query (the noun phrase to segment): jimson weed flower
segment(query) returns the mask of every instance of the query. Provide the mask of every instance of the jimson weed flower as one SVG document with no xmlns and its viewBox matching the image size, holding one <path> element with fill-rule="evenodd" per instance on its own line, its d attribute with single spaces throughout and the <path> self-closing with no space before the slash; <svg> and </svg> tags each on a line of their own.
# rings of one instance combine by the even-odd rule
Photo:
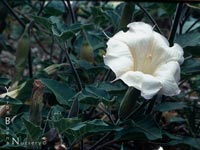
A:
<svg viewBox="0 0 200 150">
<path fill-rule="evenodd" d="M 180 90 L 178 86 L 178 82 L 180 79 L 180 64 L 182 64 L 184 60 L 183 55 L 183 49 L 179 45 L 175 43 L 172 47 L 169 47 L 169 44 L 166 38 L 153 30 L 152 26 L 143 22 L 134 22 L 127 25 L 129 29 L 127 32 L 120 31 L 113 36 L 107 43 L 107 51 L 104 57 L 104 63 L 112 69 L 116 76 L 116 80 L 121 79 L 124 83 L 141 91 L 141 95 L 146 99 L 150 99 L 157 93 L 168 96 L 173 96 L 179 94 Z"/>
</svg>

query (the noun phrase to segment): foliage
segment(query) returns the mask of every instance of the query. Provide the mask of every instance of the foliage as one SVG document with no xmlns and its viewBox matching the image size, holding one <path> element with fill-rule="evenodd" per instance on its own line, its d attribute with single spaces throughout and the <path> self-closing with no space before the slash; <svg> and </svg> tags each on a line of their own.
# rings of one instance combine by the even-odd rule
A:
<svg viewBox="0 0 200 150">
<path fill-rule="evenodd" d="M 69 149 L 119 149 L 123 150 L 130 149 L 154 149 L 161 145 L 164 149 L 200 149 L 200 103 L 199 99 L 200 93 L 200 56 L 199 45 L 200 41 L 199 4 L 187 3 L 136 3 L 119 1 L 115 2 L 107 1 L 60 1 L 54 0 L 50 1 L 28 0 L 17 1 L 13 0 L 1 0 L 0 5 L 0 108 L 0 147 L 10 149 L 18 148 L 47 149 L 62 147 Z M 113 81 L 115 77 L 113 73 L 103 62 L 103 57 L 106 52 L 106 43 L 108 39 L 120 30 L 127 30 L 126 25 L 133 21 L 143 21 L 153 25 L 156 31 L 160 32 L 174 42 L 178 43 L 184 48 L 185 61 L 181 67 L 180 94 L 173 97 L 166 97 L 158 95 L 149 100 L 145 100 L 136 89 L 128 88 L 121 80 Z M 30 112 L 31 107 L 42 118 L 40 124 L 30 120 Z M 42 97 L 42 104 L 39 108 L 33 107 L 36 90 Z M 42 92 L 32 85 L 35 80 L 41 81 L 45 88 Z M 173 20 L 177 15 L 176 6 L 181 13 L 176 21 Z M 174 34 L 170 32 L 172 28 L 176 29 Z M 22 145 L 23 141 L 29 144 Z M 34 142 L 33 146 L 29 142 Z"/>
</svg>

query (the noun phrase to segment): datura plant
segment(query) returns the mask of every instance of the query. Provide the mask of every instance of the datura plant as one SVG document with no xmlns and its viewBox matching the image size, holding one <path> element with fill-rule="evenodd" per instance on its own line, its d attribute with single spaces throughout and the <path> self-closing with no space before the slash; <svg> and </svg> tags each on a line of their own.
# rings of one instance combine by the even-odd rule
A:
<svg viewBox="0 0 200 150">
<path fill-rule="evenodd" d="M 107 44 L 107 51 L 104 57 L 104 63 L 112 69 L 116 76 L 116 80 L 121 79 L 124 83 L 141 91 L 141 96 L 147 99 L 151 99 L 156 93 L 168 96 L 173 96 L 179 94 L 180 90 L 178 86 L 178 82 L 180 78 L 180 64 L 182 64 L 184 60 L 183 55 L 183 49 L 179 45 L 175 43 L 171 48 L 166 38 L 160 34 L 154 31 L 152 26 L 143 22 L 134 22 L 127 25 L 129 29 L 127 32 L 120 31 L 110 38 Z"/>
</svg>

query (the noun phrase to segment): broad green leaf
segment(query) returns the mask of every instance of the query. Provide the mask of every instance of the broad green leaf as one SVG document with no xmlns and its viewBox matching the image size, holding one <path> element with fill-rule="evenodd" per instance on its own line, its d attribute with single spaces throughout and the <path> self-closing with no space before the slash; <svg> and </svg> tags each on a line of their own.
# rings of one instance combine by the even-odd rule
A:
<svg viewBox="0 0 200 150">
<path fill-rule="evenodd" d="M 77 118 L 63 118 L 58 121 L 51 121 L 54 125 L 59 131 L 61 134 L 63 133 L 69 129 L 74 126 L 81 121 Z"/>
<path fill-rule="evenodd" d="M 102 102 L 106 105 L 112 105 L 115 101 L 116 97 L 112 97 L 112 99 L 109 94 L 110 93 L 108 93 L 104 90 L 91 85 L 90 86 L 86 86 L 85 88 L 80 94 L 78 98 L 80 103 L 89 105 L 93 106 L 97 106 L 98 104 Z"/>
<path fill-rule="evenodd" d="M 96 120 L 81 122 L 70 128 L 67 132 L 67 133 L 72 135 L 74 136 L 74 140 L 77 140 L 83 136 L 93 135 L 96 134 L 100 134 L 105 132 L 114 131 L 119 131 L 123 128 L 119 127 L 110 125 L 103 121 L 98 119 L 94 119 Z M 70 140 L 72 140 L 71 138 Z"/>
<path fill-rule="evenodd" d="M 110 93 L 119 93 L 119 92 L 127 90 L 127 85 L 126 87 L 123 83 L 122 85 L 122 82 L 116 82 L 112 83 L 108 82 L 101 82 L 98 84 L 98 88 L 104 89 L 105 90 Z"/>
<path fill-rule="evenodd" d="M 77 117 L 79 110 L 79 105 L 78 98 L 80 93 L 78 93 L 75 97 L 74 99 L 71 107 L 68 115 L 68 118 Z"/>
<path fill-rule="evenodd" d="M 162 112 L 174 110 L 179 109 L 183 109 L 181 108 L 187 107 L 185 103 L 183 102 L 164 102 L 160 104 L 155 107 L 155 110 L 158 111 Z"/>
<path fill-rule="evenodd" d="M 3 97 L 5 98 L 0 98 L 0 105 L 8 104 L 17 105 L 22 105 L 23 103 L 21 101 L 8 96 Z"/>
<path fill-rule="evenodd" d="M 61 104 L 70 106 L 69 105 L 69 104 L 68 100 L 74 96 L 75 95 L 75 91 L 65 84 L 59 82 L 54 80 L 48 79 L 41 79 L 42 83 L 53 92 L 56 97 L 57 101 Z"/>
<path fill-rule="evenodd" d="M 164 130 L 162 130 L 162 135 L 165 135 L 169 138 L 173 140 L 181 140 L 183 138 L 179 136 L 176 136 Z"/>
<path fill-rule="evenodd" d="M 54 0 L 50 1 L 48 1 L 49 3 L 45 7 L 43 11 L 43 12 L 45 15 L 46 16 L 56 16 L 63 15 L 65 12 L 66 11 L 62 1 Z"/>
<path fill-rule="evenodd" d="M 52 23 L 48 18 L 37 16 L 33 16 L 35 22 L 43 26 L 49 31 L 51 30 Z"/>
<path fill-rule="evenodd" d="M 63 31 L 59 29 L 58 28 L 55 24 L 52 26 L 52 30 L 53 34 L 63 41 L 65 41 L 75 36 L 76 33 L 81 30 L 83 26 L 81 25 L 83 24 L 78 23 L 76 24 L 74 24 L 68 27 Z"/>
<path fill-rule="evenodd" d="M 4 86 L 8 86 L 11 82 L 11 80 L 7 78 L 1 77 L 0 78 L 0 85 Z"/>
<path fill-rule="evenodd" d="M 198 59 L 192 58 L 190 59 L 189 59 L 185 61 L 184 62 L 181 67 L 181 72 L 184 76 L 188 76 L 195 75 L 200 73 L 200 61 Z"/>
<path fill-rule="evenodd" d="M 26 128 L 28 132 L 28 134 L 32 140 L 38 140 L 42 135 L 42 129 L 40 127 L 33 124 L 29 121 L 24 118 L 23 117 L 23 121 Z"/>
<path fill-rule="evenodd" d="M 200 49 L 200 34 L 197 30 L 196 32 L 191 32 L 187 33 L 177 36 L 177 37 L 175 41 L 176 42 L 179 44 L 184 48 L 185 52 L 187 52 L 191 53 L 191 54 L 196 56 L 200 56 L 199 47 Z"/>
<path fill-rule="evenodd" d="M 161 139 L 162 137 L 161 130 L 157 124 L 151 117 L 152 116 L 142 116 L 137 120 L 139 121 L 135 121 L 135 122 L 131 120 L 126 121 L 122 123 L 125 126 L 124 129 L 117 133 L 115 138 L 119 140 L 147 140 L 145 139 L 152 140 Z"/>
<path fill-rule="evenodd" d="M 93 106 L 97 106 L 98 104 L 102 102 L 106 105 L 112 105 L 115 101 L 115 97 L 114 97 L 110 100 L 94 96 L 90 95 L 92 96 L 88 95 L 81 95 L 81 97 L 79 99 L 80 103 L 89 105 Z"/>
<path fill-rule="evenodd" d="M 187 137 L 183 137 L 182 139 L 173 140 L 168 143 L 170 145 L 172 145 L 185 144 L 195 148 L 200 149 L 200 138 Z"/>
<path fill-rule="evenodd" d="M 137 128 L 138 128 L 138 131 L 143 132 L 149 140 L 153 140 L 157 139 L 162 138 L 161 130 L 156 122 L 152 119 L 151 120 L 151 116 L 148 116 L 148 115 L 144 117 L 144 119 L 139 120 L 134 123 L 133 123 L 136 127 Z M 137 131 L 137 129 L 135 130 Z"/>
<path fill-rule="evenodd" d="M 110 96 L 105 90 L 97 88 L 98 87 L 90 86 L 86 86 L 85 89 L 86 91 L 91 93 L 95 95 L 96 96 L 101 98 L 101 97 L 106 99 L 110 99 Z"/>
</svg>

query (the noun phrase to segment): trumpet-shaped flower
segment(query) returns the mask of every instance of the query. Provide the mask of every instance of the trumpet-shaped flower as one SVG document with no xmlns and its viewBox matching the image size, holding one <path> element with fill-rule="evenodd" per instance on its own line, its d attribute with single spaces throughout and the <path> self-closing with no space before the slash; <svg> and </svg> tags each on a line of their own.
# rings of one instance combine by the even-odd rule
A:
<svg viewBox="0 0 200 150">
<path fill-rule="evenodd" d="M 120 31 L 111 38 L 109 40 L 107 43 L 107 51 L 104 57 L 104 63 L 112 69 L 116 76 L 116 80 L 121 79 L 124 83 L 141 91 L 141 95 L 146 99 L 150 99 L 157 93 L 168 96 L 173 96 L 179 94 L 180 90 L 178 86 L 178 82 L 180 78 L 180 64 L 182 64 L 184 60 L 183 55 L 183 49 L 179 45 L 175 43 L 171 48 L 166 38 L 153 30 L 152 26 L 148 24 L 141 22 L 134 22 L 127 25 L 129 29 L 127 32 Z"/>
</svg>

